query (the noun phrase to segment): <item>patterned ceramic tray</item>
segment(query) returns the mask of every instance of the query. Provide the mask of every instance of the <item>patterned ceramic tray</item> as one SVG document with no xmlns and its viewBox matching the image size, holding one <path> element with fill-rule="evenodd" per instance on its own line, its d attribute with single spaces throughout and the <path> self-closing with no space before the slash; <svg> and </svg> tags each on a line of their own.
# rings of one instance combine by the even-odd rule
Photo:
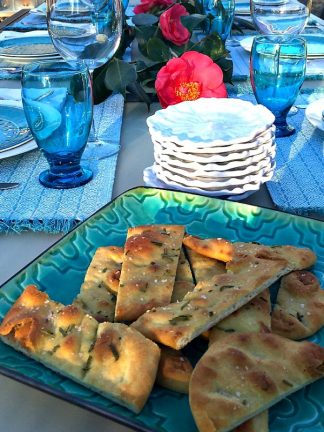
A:
<svg viewBox="0 0 324 432">
<path fill-rule="evenodd" d="M 172 223 L 185 224 L 189 233 L 205 236 L 222 236 L 232 240 L 259 241 L 268 244 L 279 244 L 288 243 L 305 247 L 311 247 L 319 256 L 314 271 L 324 284 L 324 230 L 321 222 L 252 206 L 194 195 L 142 187 L 126 192 L 75 229 L 5 284 L 0 291 L 0 315 L 1 319 L 20 294 L 23 287 L 32 282 L 37 284 L 55 300 L 68 304 L 77 294 L 85 272 L 96 247 L 111 244 L 122 245 L 125 239 L 127 227 L 134 225 L 152 223 Z M 136 415 L 81 386 L 53 372 L 0 342 L 0 369 L 1 373 L 116 420 L 140 431 L 161 432 L 197 432 L 188 404 L 187 396 L 168 391 L 156 386 L 142 412 Z M 274 406 L 270 411 L 270 432 L 322 432 L 324 427 L 323 379 L 305 388 Z M 311 339 L 324 346 L 324 329 Z M 191 356 L 196 357 L 203 347 L 195 343 L 191 350 Z"/>
</svg>

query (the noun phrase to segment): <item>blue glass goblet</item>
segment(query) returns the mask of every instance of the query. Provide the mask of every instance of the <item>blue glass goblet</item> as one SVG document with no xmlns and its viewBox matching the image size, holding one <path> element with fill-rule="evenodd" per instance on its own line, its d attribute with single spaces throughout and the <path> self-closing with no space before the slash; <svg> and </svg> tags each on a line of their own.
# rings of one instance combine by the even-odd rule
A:
<svg viewBox="0 0 324 432">
<path fill-rule="evenodd" d="M 224 43 L 229 35 L 230 34 L 234 18 L 235 4 L 235 0 L 203 0 L 203 7 L 204 13 L 210 17 L 210 22 L 208 28 L 208 33 L 217 32 L 221 38 Z"/>
<path fill-rule="evenodd" d="M 39 179 L 44 186 L 51 188 L 63 189 L 77 187 L 85 184 L 92 178 L 93 174 L 91 170 L 81 167 L 80 163 L 81 157 L 86 145 L 92 121 L 92 98 L 90 76 L 86 65 L 79 62 L 40 62 L 27 65 L 23 68 L 22 79 L 22 100 L 27 122 L 38 146 L 48 161 L 50 168 L 40 174 Z"/>
<path fill-rule="evenodd" d="M 269 35 L 256 37 L 253 43 L 250 62 L 250 74 L 252 86 L 257 102 L 267 107 L 275 116 L 276 137 L 283 137 L 292 135 L 295 131 L 293 127 L 288 125 L 286 120 L 288 112 L 294 103 L 305 78 L 306 64 L 306 41 L 300 37 L 283 35 Z"/>
</svg>

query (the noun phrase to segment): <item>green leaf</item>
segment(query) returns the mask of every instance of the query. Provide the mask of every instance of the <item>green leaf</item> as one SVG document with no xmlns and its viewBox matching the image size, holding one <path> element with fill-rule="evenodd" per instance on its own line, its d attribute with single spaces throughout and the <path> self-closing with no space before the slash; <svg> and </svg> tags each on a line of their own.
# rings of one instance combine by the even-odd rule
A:
<svg viewBox="0 0 324 432">
<path fill-rule="evenodd" d="M 200 44 L 200 52 L 210 56 L 214 61 L 218 59 L 227 55 L 228 53 L 218 33 L 212 32 L 214 33 L 211 33 L 206 37 L 200 41 L 199 46 Z"/>
<path fill-rule="evenodd" d="M 150 97 L 147 95 L 142 86 L 138 81 L 135 81 L 127 86 L 127 91 L 128 89 L 129 93 L 136 95 L 140 101 L 146 103 L 149 112 L 151 101 Z"/>
<path fill-rule="evenodd" d="M 145 43 L 151 38 L 154 36 L 157 30 L 157 27 L 153 26 L 143 26 L 137 27 L 136 25 L 135 30 L 135 35 L 137 40 L 139 44 Z"/>
<path fill-rule="evenodd" d="M 172 57 L 172 55 L 170 51 L 170 48 L 160 39 L 156 37 L 153 37 L 148 40 L 147 45 L 147 55 L 151 60 L 160 62 L 167 61 Z"/>
<path fill-rule="evenodd" d="M 104 83 L 107 89 L 124 94 L 127 86 L 134 82 L 137 78 L 137 74 L 134 66 L 127 63 L 118 59 L 114 58 L 107 66 L 105 73 Z"/>
<path fill-rule="evenodd" d="M 159 20 L 157 16 L 147 13 L 144 13 L 135 15 L 132 17 L 132 21 L 135 26 L 149 26 L 157 23 Z"/>
<path fill-rule="evenodd" d="M 220 58 L 214 62 L 220 66 L 223 72 L 223 81 L 227 83 L 232 83 L 233 68 L 233 64 L 232 60 L 224 57 Z"/>
<path fill-rule="evenodd" d="M 193 14 L 191 15 L 183 16 L 179 19 L 181 19 L 181 23 L 191 32 L 195 29 L 199 27 L 206 19 L 206 15 L 197 14 Z"/>
</svg>

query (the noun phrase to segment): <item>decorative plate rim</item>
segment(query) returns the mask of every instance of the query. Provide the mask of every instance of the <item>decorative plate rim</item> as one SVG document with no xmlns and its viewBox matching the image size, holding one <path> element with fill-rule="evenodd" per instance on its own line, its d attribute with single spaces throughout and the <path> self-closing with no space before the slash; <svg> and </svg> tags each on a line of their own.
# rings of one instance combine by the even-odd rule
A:
<svg viewBox="0 0 324 432">
<path fill-rule="evenodd" d="M 34 379 L 29 377 L 22 373 L 14 371 L 7 367 L 0 365 L 0 373 L 19 382 L 30 386 L 44 392 L 81 407 L 97 413 L 112 420 L 125 425 L 137 431 L 144 432 L 152 432 L 152 429 L 148 429 L 144 424 L 138 424 L 136 418 L 129 419 L 125 416 L 104 410 L 97 406 L 90 405 L 86 400 L 66 392 L 55 389 Z M 48 253 L 51 249 L 57 248 L 60 244 L 65 242 L 70 237 L 72 238 L 77 231 L 88 224 L 90 220 L 94 220 L 104 209 L 111 206 L 119 199 L 132 192 L 140 194 L 149 193 L 155 191 L 160 191 L 171 192 L 180 195 L 185 196 L 211 198 L 199 193 L 189 193 L 171 190 L 167 188 L 154 187 L 154 188 L 140 185 L 131 188 L 127 190 L 115 197 L 108 203 L 100 208 L 89 217 L 75 227 L 68 233 L 64 235 L 52 245 L 47 248 L 12 276 L 0 286 L 0 290 L 8 283 L 16 278 L 22 273 L 31 265 L 39 260 L 43 256 Z M 246 203 L 242 204 L 253 212 L 256 208 L 274 213 L 286 215 L 289 219 L 310 221 L 315 221 L 315 223 L 320 225 L 324 222 L 316 218 L 301 216 L 263 206 L 257 206 Z M 212 199 L 223 203 L 222 206 L 230 202 L 220 198 L 214 198 Z"/>
</svg>

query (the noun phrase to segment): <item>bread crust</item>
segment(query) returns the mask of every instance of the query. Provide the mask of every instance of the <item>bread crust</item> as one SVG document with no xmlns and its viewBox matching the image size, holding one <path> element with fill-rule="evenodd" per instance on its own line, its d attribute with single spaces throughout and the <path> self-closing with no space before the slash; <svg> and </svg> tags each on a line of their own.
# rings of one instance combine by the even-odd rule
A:
<svg viewBox="0 0 324 432">
<path fill-rule="evenodd" d="M 171 302 L 181 301 L 188 292 L 193 290 L 195 286 L 189 262 L 187 259 L 183 249 L 181 249 L 177 268 L 176 273 L 175 280 L 172 293 Z"/>
<path fill-rule="evenodd" d="M 157 383 L 163 387 L 181 393 L 188 394 L 189 390 L 189 384 L 193 368 L 188 358 L 184 356 L 182 352 L 178 351 L 165 347 L 161 347 L 161 355 L 158 369 L 157 378 Z"/>
<path fill-rule="evenodd" d="M 276 403 L 291 393 L 308 384 L 324 376 L 324 349 L 319 346 L 309 342 L 295 342 L 270 333 L 238 333 L 229 335 L 211 346 L 196 365 L 190 382 L 189 393 L 190 406 L 196 423 L 200 432 L 227 432 Z"/>
<path fill-rule="evenodd" d="M 123 256 L 123 248 L 115 246 L 99 247 L 95 253 L 85 275 L 84 282 L 81 287 L 80 292 L 74 301 L 74 303 L 96 318 L 98 322 L 107 321 L 113 321 L 115 312 L 116 296 L 118 290 L 120 273 Z"/>
<path fill-rule="evenodd" d="M 288 338 L 296 340 L 308 337 L 318 331 L 324 324 L 324 291 L 320 286 L 319 280 L 310 271 L 295 271 L 282 278 L 275 306 L 272 315 L 272 324 L 273 332 Z"/>
</svg>

